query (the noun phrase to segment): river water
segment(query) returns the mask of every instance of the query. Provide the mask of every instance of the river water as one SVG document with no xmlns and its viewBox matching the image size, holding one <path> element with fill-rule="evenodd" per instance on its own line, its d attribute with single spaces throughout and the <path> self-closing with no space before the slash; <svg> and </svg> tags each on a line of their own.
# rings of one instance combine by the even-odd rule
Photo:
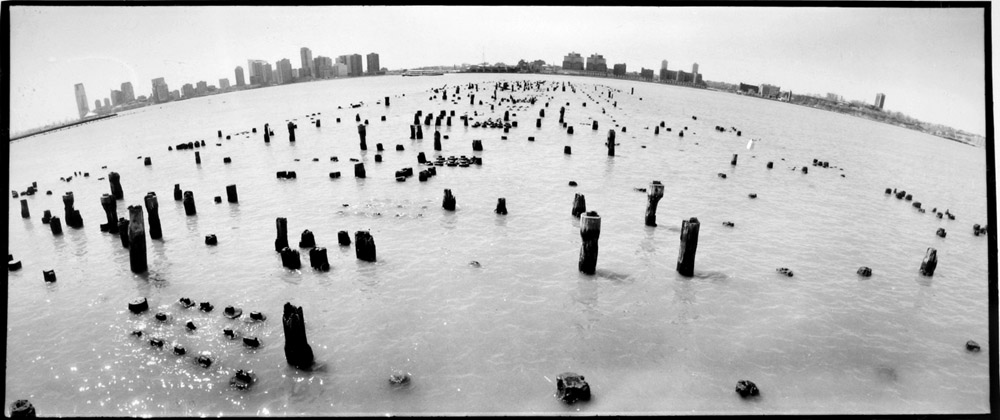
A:
<svg viewBox="0 0 1000 420">
<path fill-rule="evenodd" d="M 985 149 L 840 114 L 718 92 L 627 81 L 558 76 L 466 74 L 407 78 L 393 76 L 317 82 L 233 93 L 138 109 L 102 121 L 10 143 L 10 189 L 22 191 L 35 180 L 41 193 L 27 198 L 32 217 L 22 220 L 17 199 L 9 201 L 8 250 L 25 268 L 8 275 L 6 405 L 26 397 L 41 415 L 154 416 L 518 413 L 754 414 L 759 413 L 979 413 L 988 411 L 988 241 L 972 234 L 972 224 L 987 224 Z M 158 194 L 164 240 L 147 240 L 149 273 L 134 275 L 118 236 L 99 231 L 105 216 L 98 198 L 109 191 L 108 172 L 119 172 L 125 198 L 117 203 L 119 217 L 151 190 Z M 408 139 L 415 111 L 456 111 L 440 155 L 482 156 L 482 166 L 440 167 L 428 182 L 395 182 L 394 171 L 417 166 L 417 152 L 434 159 L 433 126 L 424 126 L 424 140 Z M 287 217 L 292 248 L 306 228 L 329 250 L 330 272 L 314 272 L 302 248 L 302 270 L 284 269 L 273 247 L 276 217 Z M 303 307 L 309 341 L 321 366 L 312 372 L 295 371 L 284 361 L 281 310 L 286 301 Z M 581 274 L 576 267 L 581 244 L 579 221 L 570 214 L 576 192 L 603 218 L 596 275 Z M 702 222 L 694 277 L 682 277 L 675 271 L 681 221 L 692 217 Z M 590 402 L 567 405 L 554 398 L 556 375 L 569 371 L 584 375 L 594 395 Z M 358 261 L 352 247 L 337 246 L 340 231 L 370 230 L 378 249 L 377 263 Z M 537 98 L 537 103 L 498 104 L 491 110 L 494 81 L 547 81 L 542 90 L 497 92 L 498 97 Z M 666 184 L 655 227 L 644 227 L 645 189 L 653 179 Z M 501 129 L 463 127 L 459 115 L 501 119 L 506 109 L 520 125 L 505 135 Z M 66 227 L 60 196 L 71 190 L 85 223 L 83 230 Z M 198 214 L 189 218 L 171 192 L 175 183 L 194 193 Z M 228 386 L 236 369 L 253 369 L 258 381 L 246 392 Z M 223 327 L 262 339 L 255 351 L 222 336 Z M 927 247 L 936 248 L 939 265 L 932 278 L 918 274 Z M 167 151 L 168 145 L 203 139 L 202 164 L 196 166 L 192 150 Z M 63 219 L 64 234 L 56 238 L 40 220 L 45 208 Z M 762 395 L 744 401 L 733 389 L 740 379 L 755 381 Z M 905 201 L 883 193 L 886 187 L 906 190 L 929 211 L 922 214 Z M 216 305 L 210 314 L 177 305 L 181 296 Z M 367 120 L 367 153 L 359 151 L 355 115 Z M 126 303 L 137 297 L 147 297 L 152 311 L 133 316 Z M 397 369 L 410 373 L 410 385 L 393 388 L 387 378 Z M 609 129 L 617 129 L 617 156 L 608 158 L 604 144 Z M 440 208 L 446 187 L 457 198 L 457 212 Z M 220 314 L 226 305 L 241 307 L 245 316 L 233 321 Z M 191 361 L 194 354 L 209 354 L 216 362 L 206 370 Z M 365 162 L 367 179 L 354 178 L 352 157 Z M 225 185 L 237 184 L 239 204 L 226 203 Z M 285 120 L 297 121 L 296 143 L 289 143 Z M 509 215 L 494 214 L 497 197 L 505 197 Z M 162 337 L 169 345 L 162 350 L 150 347 L 148 337 Z M 167 349 L 174 343 L 185 345 L 189 356 L 176 356 Z M 468 83 L 478 83 L 475 106 L 468 104 Z M 265 322 L 247 323 L 250 310 L 269 316 Z M 268 145 L 262 141 L 264 122 L 276 133 Z M 297 171 L 295 180 L 275 179 L 281 169 Z M 967 339 L 983 345 L 980 354 L 965 351 Z M 934 217 L 930 209 L 949 210 L 957 219 Z M 574 135 L 557 123 L 561 106 Z M 45 284 L 41 271 L 52 269 L 59 280 Z M 381 164 L 374 161 L 376 142 L 385 145 Z M 859 265 L 873 268 L 871 278 L 856 275 Z M 158 310 L 171 315 L 167 324 L 152 319 Z M 448 85 L 448 101 L 430 91 Z M 484 151 L 472 152 L 472 139 L 482 139 Z M 203 244 L 208 234 L 218 235 L 217 247 Z M 793 269 L 793 278 L 776 273 L 778 266 Z M 829 161 L 830 168 L 812 167 L 812 160 Z M 761 139 L 752 151 L 745 147 L 749 138 Z M 59 180 L 83 170 L 91 176 Z M 186 332 L 187 319 L 200 327 Z M 541 129 L 534 122 L 545 109 Z"/>
</svg>

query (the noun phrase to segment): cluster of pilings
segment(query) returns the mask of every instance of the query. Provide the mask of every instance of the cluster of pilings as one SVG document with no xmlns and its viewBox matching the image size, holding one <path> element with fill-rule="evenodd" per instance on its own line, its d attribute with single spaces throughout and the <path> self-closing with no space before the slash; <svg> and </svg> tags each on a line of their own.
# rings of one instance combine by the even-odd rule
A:
<svg viewBox="0 0 1000 420">
<path fill-rule="evenodd" d="M 206 143 L 204 140 L 200 140 L 200 141 L 181 143 L 178 144 L 172 148 L 168 145 L 168 150 L 189 150 L 202 147 L 206 145 Z"/>
</svg>

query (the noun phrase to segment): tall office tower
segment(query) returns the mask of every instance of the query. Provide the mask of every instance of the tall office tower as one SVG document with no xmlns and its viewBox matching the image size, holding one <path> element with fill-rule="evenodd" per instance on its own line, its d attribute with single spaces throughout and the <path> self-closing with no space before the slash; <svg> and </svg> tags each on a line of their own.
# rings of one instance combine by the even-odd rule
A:
<svg viewBox="0 0 1000 420">
<path fill-rule="evenodd" d="M 882 93 L 877 93 L 875 101 L 875 106 L 879 108 L 879 109 L 883 109 L 884 105 L 885 95 Z"/>
<path fill-rule="evenodd" d="M 110 109 L 111 107 L 110 99 L 109 98 L 105 98 L 103 99 L 104 103 L 104 108 L 106 109 Z"/>
<path fill-rule="evenodd" d="M 121 104 L 122 104 L 122 92 L 118 90 L 113 90 L 111 91 L 111 95 L 110 97 L 112 106 L 117 106 Z"/>
<path fill-rule="evenodd" d="M 661 70 L 667 70 L 668 68 L 668 61 L 666 60 L 662 60 L 661 65 Z"/>
<path fill-rule="evenodd" d="M 82 83 L 75 84 L 75 95 L 78 109 L 79 117 L 82 119 L 90 112 L 89 105 L 87 101 L 86 94 Z"/>
<path fill-rule="evenodd" d="M 583 57 L 579 53 L 571 52 L 564 57 L 562 68 L 565 70 L 584 70 L 584 61 Z"/>
<path fill-rule="evenodd" d="M 222 90 L 228 90 L 230 87 L 230 83 L 228 79 L 229 78 L 223 78 L 219 80 L 219 88 Z"/>
<path fill-rule="evenodd" d="M 355 77 L 363 75 L 363 64 L 361 55 L 357 54 L 353 54 L 349 56 L 349 69 L 350 75 Z"/>
<path fill-rule="evenodd" d="M 586 70 L 589 71 L 606 72 L 607 68 L 606 61 L 602 55 L 594 53 L 586 61 Z"/>
<path fill-rule="evenodd" d="M 314 68 L 316 69 L 317 75 L 313 77 L 321 78 L 325 79 L 333 77 L 333 61 L 330 57 L 319 56 L 314 59 Z"/>
<path fill-rule="evenodd" d="M 627 69 L 626 64 L 622 63 L 620 64 L 615 64 L 613 67 L 613 74 L 616 76 L 624 76 L 626 73 Z"/>
<path fill-rule="evenodd" d="M 367 74 L 374 75 L 378 73 L 380 68 L 379 59 L 379 55 L 376 53 L 370 53 L 366 55 L 367 63 Z"/>
<path fill-rule="evenodd" d="M 317 76 L 315 65 L 313 61 L 312 54 L 310 49 L 306 47 L 302 47 L 300 50 L 301 68 L 299 73 L 301 77 L 310 76 L 316 78 Z"/>
<path fill-rule="evenodd" d="M 121 93 L 122 95 L 121 100 L 123 104 L 127 104 L 135 101 L 135 96 L 133 87 L 131 82 L 125 82 L 121 84 Z"/>
<path fill-rule="evenodd" d="M 96 99 L 95 102 L 95 112 L 100 112 L 102 107 L 100 99 Z"/>
<path fill-rule="evenodd" d="M 694 63 L 692 67 L 692 82 L 694 82 L 699 74 L 698 68 L 698 64 L 696 63 Z"/>
<path fill-rule="evenodd" d="M 203 96 L 203 95 L 207 94 L 207 82 L 205 81 L 200 81 L 196 83 L 195 92 L 198 97 L 199 96 Z"/>
<path fill-rule="evenodd" d="M 241 87 L 245 86 L 244 71 L 242 67 L 238 66 L 235 69 L 235 77 L 237 87 Z"/>
<path fill-rule="evenodd" d="M 248 61 L 249 81 L 251 85 L 259 85 L 265 83 L 264 75 L 265 71 L 265 65 L 268 65 L 267 61 L 261 60 L 250 59 Z"/>
<path fill-rule="evenodd" d="M 153 103 L 162 103 L 170 101 L 169 91 L 168 87 L 163 78 L 152 79 L 153 93 Z"/>
<path fill-rule="evenodd" d="M 293 80 L 292 69 L 292 65 L 289 59 L 283 59 L 276 62 L 276 70 L 274 73 L 276 83 L 281 84 L 291 83 Z M 302 71 L 308 71 L 309 66 L 304 66 L 300 71 L 300 76 Z"/>
<path fill-rule="evenodd" d="M 274 77 L 273 67 L 270 63 L 266 63 L 263 68 L 263 80 L 265 84 L 270 84 L 274 83 L 275 78 Z"/>
<path fill-rule="evenodd" d="M 183 95 L 183 98 L 188 99 L 193 98 L 195 95 L 195 91 L 194 86 L 190 83 L 188 83 L 183 85 L 181 91 Z"/>
</svg>

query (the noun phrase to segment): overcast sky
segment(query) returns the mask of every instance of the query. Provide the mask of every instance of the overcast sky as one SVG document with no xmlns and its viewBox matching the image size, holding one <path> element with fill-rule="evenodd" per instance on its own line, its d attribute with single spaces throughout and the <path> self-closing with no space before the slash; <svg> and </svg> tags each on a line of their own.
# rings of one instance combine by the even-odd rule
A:
<svg viewBox="0 0 1000 420">
<path fill-rule="evenodd" d="M 705 80 L 752 84 L 769 83 L 797 93 L 834 93 L 871 103 L 879 92 L 886 94 L 885 107 L 924 120 L 985 135 L 984 16 L 983 9 L 885 9 L 737 7 L 332 7 L 55 7 L 11 6 L 10 67 L 10 130 L 18 131 L 77 117 L 73 85 L 83 82 L 90 105 L 131 80 L 137 96 L 151 92 L 151 78 L 164 77 L 171 90 L 202 80 L 218 87 L 220 77 L 234 83 L 234 67 L 247 67 L 247 58 L 275 61 L 288 57 L 295 68 L 300 67 L 299 48 L 310 47 L 314 56 L 379 53 L 381 66 L 389 69 L 482 62 L 515 64 L 519 59 L 540 59 L 557 66 L 568 52 L 603 55 L 609 64 L 626 63 L 630 71 L 643 67 L 659 69 L 662 60 L 668 60 L 670 68 L 688 71 L 696 61 Z"/>
</svg>

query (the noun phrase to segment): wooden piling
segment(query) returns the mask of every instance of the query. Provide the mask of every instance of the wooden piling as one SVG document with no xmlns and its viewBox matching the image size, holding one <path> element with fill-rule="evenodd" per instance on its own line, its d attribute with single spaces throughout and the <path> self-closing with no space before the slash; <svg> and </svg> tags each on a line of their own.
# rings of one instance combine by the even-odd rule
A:
<svg viewBox="0 0 1000 420">
<path fill-rule="evenodd" d="M 120 175 L 116 172 L 111 172 L 108 176 L 109 182 L 111 186 L 111 193 L 117 201 L 123 199 L 123 192 L 120 181 Z"/>
<path fill-rule="evenodd" d="M 592 130 L 598 130 L 598 121 L 594 120 L 592 123 Z"/>
<path fill-rule="evenodd" d="M 700 224 L 697 218 L 693 217 L 689 220 L 683 221 L 680 236 L 680 248 L 677 263 L 677 270 L 681 275 L 689 277 L 693 276 L 695 258 L 697 247 Z"/>
<path fill-rule="evenodd" d="M 175 186 L 173 192 L 174 197 L 175 201 L 182 201 L 183 197 L 183 193 L 181 188 L 179 184 L 175 184 Z"/>
<path fill-rule="evenodd" d="M 130 245 L 128 228 L 130 223 L 129 219 L 122 217 L 117 221 L 119 238 L 123 248 L 128 249 Z"/>
<path fill-rule="evenodd" d="M 434 150 L 436 151 L 440 151 L 442 150 L 441 139 L 441 135 L 439 131 L 435 131 L 434 136 Z"/>
<path fill-rule="evenodd" d="M 143 208 L 137 205 L 128 207 L 130 218 L 128 228 L 130 262 L 131 272 L 138 273 L 142 273 L 146 272 L 148 268 L 147 263 L 146 246 L 145 227 L 143 213 Z"/>
<path fill-rule="evenodd" d="M 339 245 L 343 246 L 347 246 L 351 245 L 351 241 L 350 237 L 349 232 L 345 231 L 339 231 L 338 234 L 338 241 Z"/>
<path fill-rule="evenodd" d="M 287 128 L 289 133 L 289 142 L 295 142 L 295 125 L 292 121 L 287 124 Z"/>
<path fill-rule="evenodd" d="M 145 206 L 148 217 L 149 231 L 149 235 L 151 239 L 161 239 L 162 237 L 161 223 L 158 214 L 158 202 L 155 193 L 149 191 L 144 199 Z"/>
<path fill-rule="evenodd" d="M 445 210 L 451 211 L 455 211 L 456 200 L 452 193 L 450 189 L 445 189 L 444 192 L 443 204 L 442 205 Z"/>
<path fill-rule="evenodd" d="M 935 270 L 937 265 L 937 260 L 936 251 L 933 247 L 929 247 L 926 252 L 925 257 L 922 262 L 920 268 L 920 273 L 925 276 L 933 276 Z"/>
<path fill-rule="evenodd" d="M 74 197 L 72 192 L 68 192 L 63 195 L 62 199 L 64 203 L 66 225 L 75 228 L 83 228 L 83 222 L 79 210 L 74 209 Z"/>
<path fill-rule="evenodd" d="M 577 193 L 574 198 L 572 210 L 571 212 L 574 217 L 580 217 L 580 215 L 586 212 L 586 208 L 585 195 Z"/>
<path fill-rule="evenodd" d="M 309 250 L 310 266 L 315 269 L 322 271 L 328 271 L 330 268 L 326 248 L 322 247 L 315 247 Z"/>
<path fill-rule="evenodd" d="M 50 210 L 46 210 L 43 212 L 42 223 L 45 224 L 49 224 L 51 220 L 52 216 Z M 977 224 L 976 227 L 975 232 L 977 232 L 977 237 L 979 229 Z"/>
<path fill-rule="evenodd" d="M 284 348 L 285 357 L 288 364 L 299 369 L 308 369 L 314 364 L 314 355 L 310 345 L 308 344 L 304 322 L 303 308 L 286 303 L 283 309 L 283 313 L 282 322 L 285 341 Z"/>
<path fill-rule="evenodd" d="M 664 185 L 658 181 L 654 180 L 649 186 L 647 190 L 647 204 L 645 216 L 645 226 L 657 227 L 656 218 L 656 212 L 657 206 L 664 193 Z"/>
<path fill-rule="evenodd" d="M 601 219 L 597 212 L 591 211 L 584 214 L 580 217 L 580 234 L 582 239 L 582 243 L 579 260 L 578 267 L 580 271 L 586 274 L 593 275 L 596 270 L 596 264 L 598 256 L 598 239 L 600 235 Z"/>
<path fill-rule="evenodd" d="M 359 162 L 355 164 L 354 169 L 355 177 L 358 178 L 364 178 L 366 177 L 366 173 L 364 165 L 362 162 Z"/>
<path fill-rule="evenodd" d="M 567 146 L 569 145 L 565 146 L 564 147 L 564 154 L 570 155 L 572 153 L 571 150 L 571 146 Z"/>
<path fill-rule="evenodd" d="M 276 252 L 281 252 L 281 250 L 288 247 L 287 232 L 287 219 L 279 216 L 276 220 L 276 225 L 277 235 L 274 244 Z"/>
<path fill-rule="evenodd" d="M 20 202 L 21 210 L 21 214 L 22 218 L 29 219 L 30 215 L 27 200 L 25 199 L 21 199 Z"/>
<path fill-rule="evenodd" d="M 61 235 L 62 231 L 60 219 L 56 216 L 53 216 L 49 221 L 50 228 L 54 236 L 55 235 Z"/>
<path fill-rule="evenodd" d="M 737 163 L 738 154 L 733 154 L 733 156 L 731 160 L 731 165 L 736 167 Z"/>
<path fill-rule="evenodd" d="M 356 255 L 357 259 L 370 262 L 376 262 L 376 246 L 370 232 L 366 231 L 357 231 L 355 234 L 355 241 Z"/>
<path fill-rule="evenodd" d="M 229 203 L 238 203 L 238 196 L 236 186 L 236 184 L 226 185 L 227 199 Z"/>
<path fill-rule="evenodd" d="M 301 237 L 299 244 L 299 248 L 312 248 L 316 246 L 316 241 L 315 243 L 314 234 L 309 230 L 307 229 L 302 232 Z"/>
<path fill-rule="evenodd" d="M 360 149 L 363 150 L 367 150 L 366 139 L 366 128 L 363 124 L 359 124 L 357 129 L 358 131 L 360 142 Z"/>
<path fill-rule="evenodd" d="M 472 147 L 473 151 L 482 151 L 483 149 L 482 144 L 482 140 L 473 140 L 472 143 Z"/>
<path fill-rule="evenodd" d="M 615 139 L 616 135 L 614 129 L 608 131 L 608 134 L 606 144 L 608 151 L 608 156 L 615 156 L 615 143 L 616 143 Z"/>
<path fill-rule="evenodd" d="M 186 216 L 192 216 L 196 215 L 196 208 L 193 195 L 193 192 L 189 191 L 185 191 L 183 197 L 183 204 L 185 211 Z"/>
<path fill-rule="evenodd" d="M 508 211 L 507 211 L 505 198 L 500 197 L 502 198 L 498 198 L 497 207 L 496 205 L 495 213 L 502 215 L 504 215 L 508 214 Z"/>
</svg>

